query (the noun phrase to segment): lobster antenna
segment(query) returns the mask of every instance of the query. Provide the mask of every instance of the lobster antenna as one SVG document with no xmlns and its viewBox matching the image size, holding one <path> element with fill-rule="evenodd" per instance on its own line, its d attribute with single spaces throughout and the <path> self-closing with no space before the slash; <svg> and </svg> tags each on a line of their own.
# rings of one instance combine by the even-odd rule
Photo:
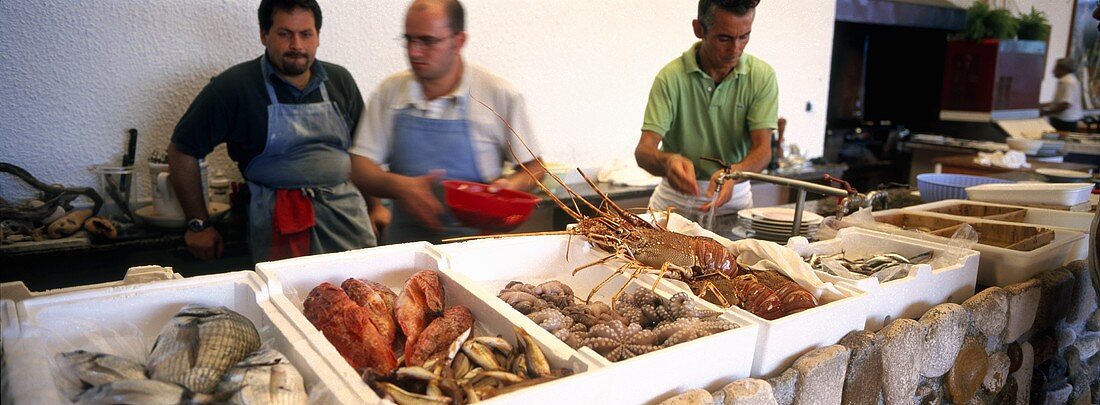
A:
<svg viewBox="0 0 1100 405">
<path fill-rule="evenodd" d="M 572 235 L 573 233 L 567 230 L 561 231 L 552 231 L 532 232 L 507 234 L 485 235 L 478 235 L 443 239 L 440 241 L 446 243 L 493 238 L 507 238 L 518 237 L 537 236 L 560 235 Z"/>
<path fill-rule="evenodd" d="M 579 212 L 570 209 L 538 180 L 523 164 L 518 164 L 528 175 L 532 177 L 543 191 L 547 194 L 564 210 L 577 220 L 584 218 Z M 511 133 L 516 137 L 531 156 L 536 159 L 533 152 L 523 139 L 507 120 L 492 108 L 477 98 L 471 96 L 470 98 L 477 102 L 487 109 L 500 119 Z M 603 213 L 600 210 L 583 198 L 579 198 L 579 194 L 567 186 L 562 179 L 547 169 L 547 173 L 561 185 L 570 195 L 575 200 L 578 198 L 595 211 Z M 514 151 L 509 142 L 509 152 L 518 163 L 521 160 Z M 542 165 L 541 160 L 538 164 Z"/>
<path fill-rule="evenodd" d="M 589 178 L 579 168 L 577 169 L 581 176 L 587 183 L 601 198 L 607 205 L 621 217 L 625 218 L 636 226 L 656 227 L 654 225 L 642 220 L 635 215 L 631 213 L 612 201 L 609 196 L 608 196 L 598 188 L 594 182 Z"/>
</svg>

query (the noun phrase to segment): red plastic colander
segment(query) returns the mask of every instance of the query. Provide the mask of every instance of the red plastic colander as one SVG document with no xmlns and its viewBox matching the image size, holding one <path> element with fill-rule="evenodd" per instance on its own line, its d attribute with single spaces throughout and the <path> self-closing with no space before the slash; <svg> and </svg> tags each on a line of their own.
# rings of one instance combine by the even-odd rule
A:
<svg viewBox="0 0 1100 405">
<path fill-rule="evenodd" d="M 495 233 L 511 231 L 527 220 L 540 200 L 538 196 L 514 190 L 502 189 L 490 193 L 488 185 L 480 183 L 456 180 L 447 180 L 442 182 L 445 198 L 455 217 L 465 226 L 478 229 L 485 233 Z"/>
</svg>

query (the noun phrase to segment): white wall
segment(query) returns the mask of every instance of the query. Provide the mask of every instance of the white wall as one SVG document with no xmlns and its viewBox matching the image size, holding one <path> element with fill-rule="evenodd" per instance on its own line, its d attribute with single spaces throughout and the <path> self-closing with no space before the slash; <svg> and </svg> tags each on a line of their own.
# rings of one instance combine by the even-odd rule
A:
<svg viewBox="0 0 1100 405">
<path fill-rule="evenodd" d="M 122 0 L 63 1 L 0 0 L 0 78 L 0 161 L 16 163 L 46 182 L 93 187 L 95 178 L 88 170 L 92 165 L 118 162 L 125 147 L 125 129 L 135 126 L 139 131 L 137 162 L 144 162 L 152 151 L 165 149 L 175 123 L 207 80 L 227 67 L 260 55 L 255 1 L 195 0 L 159 0 L 151 3 Z M 526 95 L 548 160 L 580 166 L 598 166 L 611 158 L 630 159 L 638 138 L 645 101 L 653 76 L 665 63 L 681 54 L 694 40 L 690 23 L 695 14 L 695 1 L 672 0 L 467 0 L 468 60 L 487 66 L 514 82 Z M 835 0 L 800 0 L 796 2 L 766 1 L 760 6 L 748 52 L 764 58 L 777 70 L 780 89 L 780 115 L 789 118 L 787 139 L 800 144 L 814 156 L 822 152 Z M 325 16 L 318 58 L 347 66 L 367 95 L 383 77 L 407 66 L 399 43 L 395 40 L 402 32 L 405 1 L 321 0 Z M 23 197 L 28 191 L 10 176 L 0 176 L 0 196 Z M 221 147 L 209 160 L 214 167 L 238 175 Z M 147 196 L 147 175 L 139 171 L 135 187 Z M 812 102 L 812 112 L 805 112 L 806 101 Z"/>
</svg>

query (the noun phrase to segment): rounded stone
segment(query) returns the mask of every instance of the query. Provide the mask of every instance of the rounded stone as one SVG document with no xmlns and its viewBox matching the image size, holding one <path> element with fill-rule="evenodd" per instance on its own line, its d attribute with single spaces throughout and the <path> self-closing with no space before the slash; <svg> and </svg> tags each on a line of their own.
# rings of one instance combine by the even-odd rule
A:
<svg viewBox="0 0 1100 405">
<path fill-rule="evenodd" d="M 933 307 L 920 318 L 920 322 L 928 329 L 924 340 L 925 356 L 920 373 L 924 377 L 933 378 L 942 376 L 950 370 L 966 336 L 966 332 L 970 321 L 970 316 L 968 312 L 963 306 L 952 303 L 945 303 Z"/>
<path fill-rule="evenodd" d="M 967 338 L 964 343 L 956 359 L 953 367 L 947 374 L 945 385 L 953 403 L 965 403 L 969 401 L 981 386 L 983 382 L 989 367 L 989 357 L 986 353 L 984 347 L 972 338 Z"/>
<path fill-rule="evenodd" d="M 865 330 L 851 331 L 838 343 L 848 348 L 850 353 L 844 384 L 843 399 L 844 403 L 861 404 L 877 404 L 882 396 L 882 368 L 881 351 L 882 335 Z"/>
<path fill-rule="evenodd" d="M 1002 333 L 1007 323 L 1008 299 L 1008 293 L 999 287 L 991 287 L 975 295 L 963 302 L 962 306 L 966 308 L 970 314 L 971 327 L 985 336 L 999 343 L 1002 337 Z"/>
<path fill-rule="evenodd" d="M 1086 329 L 1089 331 L 1100 331 L 1100 310 L 1098 310 L 1093 312 L 1092 316 L 1089 319 L 1086 324 Z"/>
<path fill-rule="evenodd" d="M 1016 372 L 1020 367 L 1022 363 L 1022 358 L 1023 354 L 1022 349 L 1020 343 L 1014 342 L 1007 346 L 1006 353 L 1008 355 L 1010 362 L 1009 372 L 1012 373 Z"/>
<path fill-rule="evenodd" d="M 825 403 L 842 397 L 843 385 L 850 352 L 846 347 L 839 345 L 832 345 L 813 350 L 798 358 L 790 368 L 797 370 L 799 377 L 795 387 L 794 403 Z"/>
<path fill-rule="evenodd" d="M 763 405 L 776 403 L 771 386 L 766 381 L 753 378 L 747 378 L 735 381 L 727 385 L 714 396 L 716 404 L 721 396 L 721 403 L 725 405 Z"/>
<path fill-rule="evenodd" d="M 712 396 L 708 391 L 701 389 L 693 389 L 660 402 L 660 405 L 686 405 L 709 404 L 713 403 L 714 400 Z"/>
<path fill-rule="evenodd" d="M 897 319 L 880 332 L 884 337 L 882 345 L 883 382 L 882 387 L 884 398 L 887 403 L 902 403 L 912 400 L 919 381 L 921 368 L 924 362 L 926 327 L 920 322 L 909 319 Z"/>
<path fill-rule="evenodd" d="M 983 388 L 994 394 L 999 393 L 1004 386 L 1009 373 L 1010 361 L 1007 354 L 1003 352 L 997 352 L 989 357 L 989 365 L 983 383 Z"/>
<path fill-rule="evenodd" d="M 789 368 L 780 375 L 766 380 L 771 385 L 774 397 L 779 405 L 789 405 L 793 403 L 795 395 L 796 385 L 800 377 L 798 371 L 793 368 Z"/>
</svg>

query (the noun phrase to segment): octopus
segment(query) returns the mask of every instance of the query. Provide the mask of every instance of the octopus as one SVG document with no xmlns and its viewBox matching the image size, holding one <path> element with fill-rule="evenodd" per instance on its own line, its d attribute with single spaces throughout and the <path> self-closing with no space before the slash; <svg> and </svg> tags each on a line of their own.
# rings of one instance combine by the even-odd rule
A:
<svg viewBox="0 0 1100 405">
<path fill-rule="evenodd" d="M 562 329 L 568 330 L 574 323 L 573 319 L 564 315 L 559 309 L 547 308 L 527 315 L 530 319 L 546 330 L 552 333 Z"/>
<path fill-rule="evenodd" d="M 594 303 L 573 305 L 562 309 L 563 314 L 573 319 L 575 324 L 579 324 L 589 328 L 598 324 L 608 322 L 613 320 L 620 321 L 625 319 L 618 311 L 612 310 L 608 304 L 601 302 L 592 302 Z"/>
<path fill-rule="evenodd" d="M 717 318 L 704 319 L 693 317 L 685 317 L 660 325 L 653 330 L 662 347 L 667 347 L 728 330 L 738 327 L 736 324 L 726 320 Z"/>
<path fill-rule="evenodd" d="M 683 318 L 711 318 L 716 317 L 721 313 L 705 309 L 696 308 L 696 302 L 692 299 L 684 292 L 679 292 L 670 297 L 669 302 L 667 306 L 669 313 L 666 319 L 677 320 Z"/>
<path fill-rule="evenodd" d="M 572 290 L 568 285 L 556 280 L 551 281 L 545 282 L 536 287 L 538 297 L 552 304 L 558 308 L 564 308 L 574 304 L 574 295 Z"/>
<path fill-rule="evenodd" d="M 526 315 L 551 307 L 550 304 L 534 295 L 524 291 L 518 290 L 506 290 L 501 291 L 498 295 L 499 298 L 507 303 L 522 314 Z"/>
<path fill-rule="evenodd" d="M 667 316 L 669 313 L 667 306 L 667 302 L 650 290 L 646 289 L 638 289 L 630 293 L 624 294 L 619 297 L 616 310 L 630 323 L 637 323 L 643 327 L 650 328 L 668 320 Z"/>
<path fill-rule="evenodd" d="M 588 337 L 581 344 L 591 348 L 609 360 L 615 362 L 657 350 L 661 348 L 657 343 L 658 337 L 652 330 L 644 329 L 637 322 L 626 325 L 620 322 L 614 321 L 607 323 L 603 323 L 590 328 Z"/>
</svg>

